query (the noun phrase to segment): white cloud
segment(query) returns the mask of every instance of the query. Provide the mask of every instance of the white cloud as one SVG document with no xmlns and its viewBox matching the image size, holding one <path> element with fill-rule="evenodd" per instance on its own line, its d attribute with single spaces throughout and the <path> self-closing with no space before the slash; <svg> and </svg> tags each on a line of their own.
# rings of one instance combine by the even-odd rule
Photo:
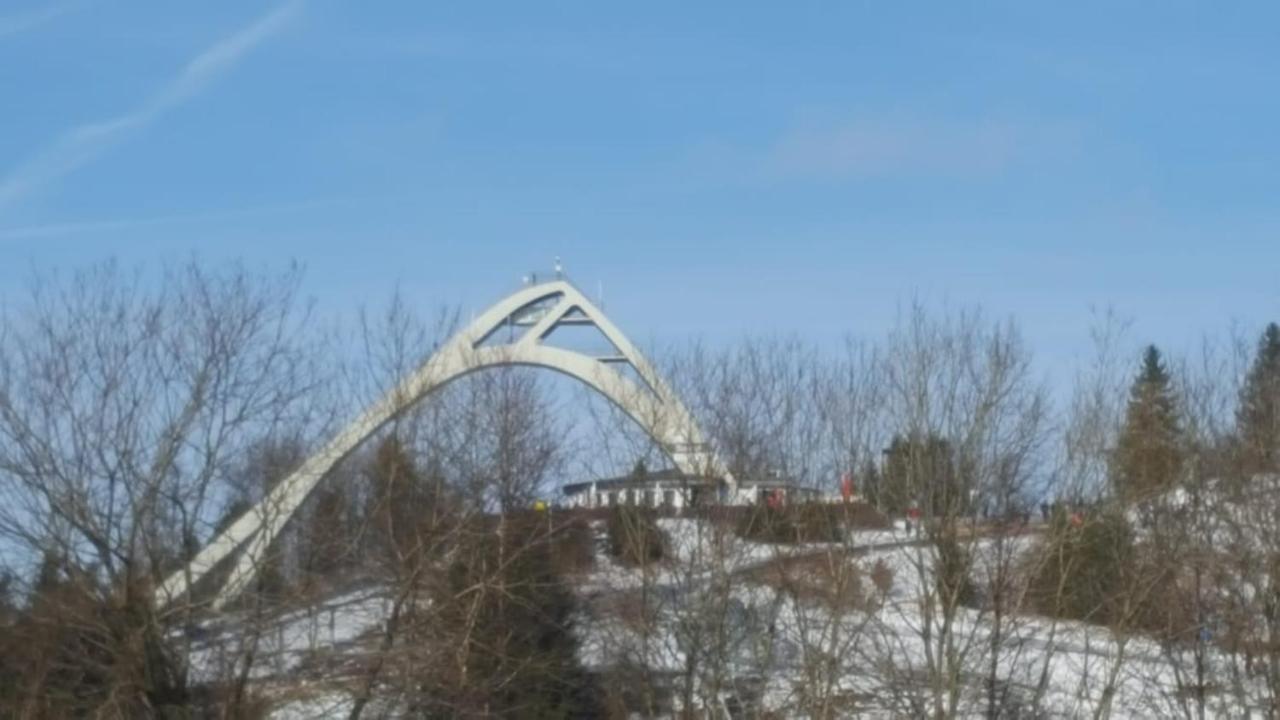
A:
<svg viewBox="0 0 1280 720">
<path fill-rule="evenodd" d="M 52 183 L 90 161 L 101 152 L 119 142 L 130 132 L 145 128 L 167 112 L 204 90 L 210 82 L 231 69 L 256 47 L 282 29 L 301 10 L 301 0 L 293 0 L 280 6 L 200 53 L 183 68 L 176 77 L 134 109 L 118 116 L 72 128 L 36 155 L 8 173 L 0 183 L 0 210 L 36 188 Z"/>
<path fill-rule="evenodd" d="M 853 121 L 834 125 L 808 126 L 788 131 L 772 147 L 768 157 L 768 166 L 773 173 L 793 177 L 870 177 L 927 175 L 969 177 L 997 174 L 1033 155 L 1041 155 L 1056 133 L 1022 124 L 990 121 L 969 124 L 896 118 L 879 118 Z"/>
</svg>

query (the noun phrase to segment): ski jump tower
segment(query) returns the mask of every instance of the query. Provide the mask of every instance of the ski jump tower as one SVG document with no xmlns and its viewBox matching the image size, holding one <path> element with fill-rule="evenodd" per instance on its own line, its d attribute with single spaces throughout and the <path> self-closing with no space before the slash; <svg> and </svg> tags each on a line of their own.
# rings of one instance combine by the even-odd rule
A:
<svg viewBox="0 0 1280 720">
<path fill-rule="evenodd" d="M 530 366 L 552 369 L 583 382 L 625 412 L 665 451 L 678 470 L 686 475 L 717 477 L 734 482 L 707 443 L 691 414 L 643 356 L 592 301 L 556 272 L 556 279 L 540 283 L 528 280 L 523 288 L 494 305 L 446 342 L 418 368 L 282 480 L 259 504 L 245 513 L 201 550 L 187 565 L 170 575 L 156 591 L 158 604 L 165 605 L 187 592 L 190 587 L 239 550 L 227 579 L 214 598 L 213 608 L 219 608 L 242 591 L 252 579 L 269 546 L 326 474 L 374 433 L 418 401 L 452 381 L 471 373 L 497 367 Z M 595 327 L 613 346 L 614 354 L 596 356 L 561 348 L 545 342 L 558 327 L 574 325 Z"/>
</svg>

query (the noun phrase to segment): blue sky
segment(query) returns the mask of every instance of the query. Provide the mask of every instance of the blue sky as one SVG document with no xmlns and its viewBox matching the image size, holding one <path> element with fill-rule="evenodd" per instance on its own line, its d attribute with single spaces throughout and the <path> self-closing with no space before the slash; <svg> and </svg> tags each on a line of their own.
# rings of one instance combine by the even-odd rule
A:
<svg viewBox="0 0 1280 720">
<path fill-rule="evenodd" d="M 191 257 L 277 267 L 295 258 L 308 268 L 306 291 L 332 311 L 380 301 L 397 284 L 426 310 L 447 303 L 478 309 L 514 287 L 520 275 L 562 256 L 570 274 L 591 292 L 602 283 L 610 315 L 638 342 L 722 341 L 753 333 L 794 333 L 824 344 L 846 334 L 877 336 L 910 299 L 981 305 L 992 315 L 1017 317 L 1055 383 L 1086 347 L 1092 307 L 1111 305 L 1135 320 L 1134 336 L 1180 350 L 1235 320 L 1250 329 L 1280 315 L 1280 54 L 1276 40 L 1280 7 L 1269 3 L 988 3 L 638 3 L 616 8 L 600 3 L 129 3 L 2 0 L 0 24 L 0 296 L 14 296 L 34 267 L 71 266 L 111 256 L 129 263 Z"/>
</svg>

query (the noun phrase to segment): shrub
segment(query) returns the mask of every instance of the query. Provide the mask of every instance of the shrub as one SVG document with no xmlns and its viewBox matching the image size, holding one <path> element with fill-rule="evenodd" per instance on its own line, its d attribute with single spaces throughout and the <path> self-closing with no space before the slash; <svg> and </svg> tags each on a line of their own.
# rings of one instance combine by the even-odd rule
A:
<svg viewBox="0 0 1280 720">
<path fill-rule="evenodd" d="M 1058 617 L 1108 624 L 1121 620 L 1125 578 L 1136 569 L 1134 536 L 1126 519 L 1120 513 L 1104 512 L 1089 516 L 1084 522 L 1074 523 L 1062 512 L 1054 516 L 1042 543 L 1038 569 L 1033 575 L 1029 596 L 1039 612 Z"/>
<path fill-rule="evenodd" d="M 808 543 L 840 542 L 844 539 L 845 519 L 841 506 L 811 504 L 804 504 L 779 507 L 757 506 L 739 517 L 736 527 L 737 534 L 744 539 L 757 542 L 793 544 Z"/>
<path fill-rule="evenodd" d="M 887 597 L 892 590 L 894 579 L 894 572 L 882 558 L 876 561 L 871 571 L 870 576 L 872 583 L 881 597 Z"/>
<path fill-rule="evenodd" d="M 641 566 L 662 560 L 666 554 L 666 539 L 664 533 L 657 525 L 655 515 L 646 509 L 617 505 L 609 515 L 606 526 L 610 554 L 626 565 Z"/>
<path fill-rule="evenodd" d="M 863 502 L 851 502 L 827 507 L 840 514 L 849 530 L 857 529 L 878 530 L 888 529 L 892 527 L 890 520 L 873 506 Z"/>
<path fill-rule="evenodd" d="M 972 559 L 968 549 L 961 544 L 953 533 L 941 533 L 935 540 L 936 557 L 935 576 L 939 591 L 946 603 L 969 607 L 975 606 L 979 597 L 971 576 Z"/>
<path fill-rule="evenodd" d="M 554 527 L 552 541 L 554 548 L 554 557 L 557 571 L 562 574 L 584 571 L 590 568 L 594 562 L 594 535 L 588 522 L 580 517 L 575 517 Z"/>
</svg>

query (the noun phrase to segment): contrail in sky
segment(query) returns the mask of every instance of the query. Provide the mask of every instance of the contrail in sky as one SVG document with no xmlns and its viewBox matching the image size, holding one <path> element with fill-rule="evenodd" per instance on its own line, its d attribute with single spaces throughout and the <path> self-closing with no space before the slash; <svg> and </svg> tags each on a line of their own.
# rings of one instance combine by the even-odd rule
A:
<svg viewBox="0 0 1280 720">
<path fill-rule="evenodd" d="M 0 16 L 0 38 L 20 33 L 37 27 L 57 18 L 75 7 L 74 3 L 62 3 L 31 10 L 26 12 Z"/>
<path fill-rule="evenodd" d="M 36 188 L 50 184 L 71 173 L 123 139 L 128 133 L 146 128 L 165 113 L 200 93 L 214 80 L 232 69 L 255 48 L 281 30 L 301 10 L 302 0 L 293 0 L 278 7 L 245 27 L 215 43 L 193 59 L 169 82 L 132 110 L 117 116 L 71 128 L 48 146 L 9 172 L 0 182 L 0 210 Z"/>
</svg>

